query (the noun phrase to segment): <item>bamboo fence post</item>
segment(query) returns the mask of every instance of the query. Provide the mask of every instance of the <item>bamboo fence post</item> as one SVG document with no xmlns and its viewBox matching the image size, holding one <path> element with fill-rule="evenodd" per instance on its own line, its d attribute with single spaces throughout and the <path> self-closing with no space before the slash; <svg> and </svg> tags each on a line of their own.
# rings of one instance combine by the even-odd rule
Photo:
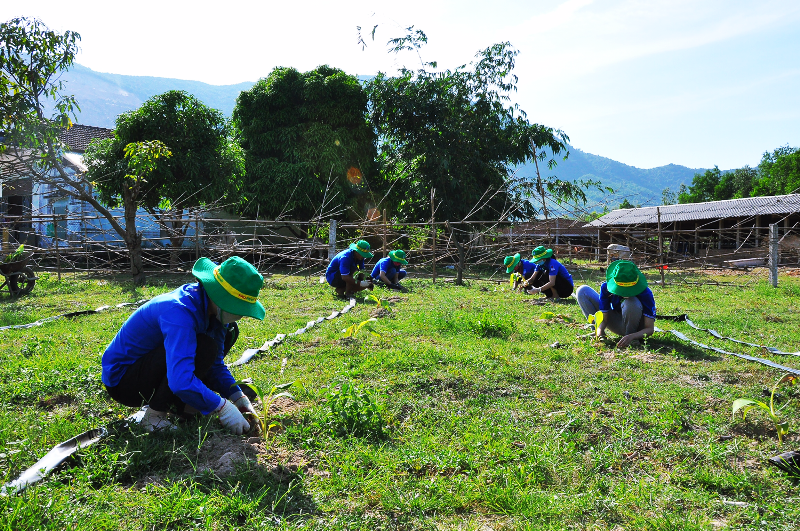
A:
<svg viewBox="0 0 800 531">
<path fill-rule="evenodd" d="M 435 189 L 431 189 L 431 219 L 432 241 L 432 263 L 433 283 L 435 284 L 437 275 L 436 270 L 436 237 L 435 214 L 435 207 L 434 203 Z"/>
<path fill-rule="evenodd" d="M 383 223 L 382 246 L 382 253 L 384 259 L 387 255 L 387 212 L 385 208 L 383 211 Z"/>
<path fill-rule="evenodd" d="M 661 218 L 660 207 L 657 207 L 658 229 L 658 257 L 659 267 L 661 275 L 661 287 L 665 286 L 665 277 L 663 259 L 663 246 L 662 225 Z"/>
<path fill-rule="evenodd" d="M 59 246 L 58 229 L 58 216 L 53 217 L 54 232 L 55 242 L 55 246 L 57 261 L 58 280 L 61 281 L 61 263 Z"/>
<path fill-rule="evenodd" d="M 200 238 L 199 219 L 199 215 L 196 214 L 195 219 L 195 261 L 199 260 L 200 256 Z"/>
</svg>

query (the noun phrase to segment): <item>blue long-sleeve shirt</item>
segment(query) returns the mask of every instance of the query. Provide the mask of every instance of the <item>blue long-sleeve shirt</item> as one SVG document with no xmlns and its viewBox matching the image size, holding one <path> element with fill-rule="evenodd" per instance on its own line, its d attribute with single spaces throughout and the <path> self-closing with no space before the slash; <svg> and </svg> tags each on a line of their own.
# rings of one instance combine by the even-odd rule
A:
<svg viewBox="0 0 800 531">
<path fill-rule="evenodd" d="M 329 264 L 326 271 L 326 278 L 329 283 L 334 281 L 337 271 L 341 276 L 354 275 L 357 271 L 365 269 L 365 259 L 356 251 L 350 249 L 346 249 L 336 254 Z"/>
<path fill-rule="evenodd" d="M 157 296 L 136 310 L 127 320 L 104 352 L 102 359 L 102 382 L 110 388 L 118 385 L 128 367 L 145 354 L 161 346 L 166 349 L 167 376 L 169 387 L 181 400 L 204 414 L 208 414 L 217 408 L 221 402 L 221 398 L 230 396 L 239 390 L 224 361 L 224 343 L 226 328 L 217 319 L 207 316 L 209 298 L 199 283 L 183 285 L 171 292 Z M 194 374 L 197 343 L 195 338 L 199 334 L 204 334 L 212 338 L 218 347 L 218 355 L 205 377 L 207 386 Z"/>
</svg>

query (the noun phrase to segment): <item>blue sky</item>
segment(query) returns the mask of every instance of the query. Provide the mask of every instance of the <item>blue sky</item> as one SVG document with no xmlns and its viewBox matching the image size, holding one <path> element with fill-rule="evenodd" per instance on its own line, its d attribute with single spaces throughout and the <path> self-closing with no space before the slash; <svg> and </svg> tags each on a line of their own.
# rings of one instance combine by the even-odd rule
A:
<svg viewBox="0 0 800 531">
<path fill-rule="evenodd" d="M 416 55 L 392 56 L 386 52 L 385 42 L 411 24 L 424 30 L 430 39 L 422 58 L 450 68 L 469 62 L 477 51 L 499 41 L 509 41 L 521 52 L 517 59 L 518 91 L 513 97 L 532 121 L 563 129 L 577 148 L 645 169 L 670 163 L 694 167 L 719 166 L 724 169 L 757 164 L 763 152 L 785 144 L 800 145 L 800 12 L 798 0 L 660 0 L 474 1 L 464 0 L 316 2 L 230 1 L 223 2 L 138 0 L 133 3 L 30 0 L 0 5 L 0 19 L 36 15 L 53 29 L 78 31 L 83 38 L 78 62 L 97 71 L 199 80 L 213 84 L 231 84 L 265 77 L 274 66 L 292 66 L 305 71 L 326 63 L 354 74 L 392 73 L 399 65 L 418 66 Z M 363 50 L 356 44 L 356 25 L 369 30 L 377 23 L 376 41 Z"/>
</svg>

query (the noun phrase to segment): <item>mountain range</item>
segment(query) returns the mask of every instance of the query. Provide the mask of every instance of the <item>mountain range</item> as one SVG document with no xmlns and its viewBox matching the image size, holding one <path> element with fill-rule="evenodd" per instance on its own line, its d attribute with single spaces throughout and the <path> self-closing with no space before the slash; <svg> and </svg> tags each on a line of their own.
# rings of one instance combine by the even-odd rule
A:
<svg viewBox="0 0 800 531">
<path fill-rule="evenodd" d="M 152 96 L 171 90 L 183 90 L 195 96 L 208 106 L 220 110 L 226 117 L 231 115 L 239 93 L 252 87 L 253 82 L 217 86 L 195 81 L 143 76 L 132 76 L 97 72 L 77 64 L 62 76 L 67 92 L 75 96 L 81 109 L 78 115 L 78 123 L 100 127 L 113 128 L 116 116 L 123 112 L 135 109 Z M 624 197 L 634 204 L 660 204 L 662 189 L 669 187 L 674 193 L 681 184 L 690 184 L 695 173 L 703 173 L 705 169 L 695 169 L 673 164 L 647 169 L 638 168 L 604 157 L 592 154 L 570 146 L 570 154 L 567 160 L 559 160 L 555 170 L 547 170 L 545 166 L 539 166 L 543 176 L 554 174 L 565 180 L 594 180 L 614 189 L 619 199 L 609 198 L 607 194 L 595 190 L 588 194 L 590 203 L 607 204 L 613 209 Z M 521 177 L 535 177 L 535 168 L 533 163 L 517 167 L 517 175 Z"/>
</svg>

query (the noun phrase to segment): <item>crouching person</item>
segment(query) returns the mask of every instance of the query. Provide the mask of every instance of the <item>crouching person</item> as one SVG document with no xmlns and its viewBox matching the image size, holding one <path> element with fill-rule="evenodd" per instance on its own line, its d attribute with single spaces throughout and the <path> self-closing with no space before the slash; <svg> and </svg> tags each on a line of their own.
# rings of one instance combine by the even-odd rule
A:
<svg viewBox="0 0 800 531">
<path fill-rule="evenodd" d="M 252 265 L 238 257 L 231 257 L 218 266 L 206 258 L 200 258 L 191 270 L 198 282 L 183 285 L 171 292 L 157 296 L 139 308 L 129 317 L 106 349 L 102 357 L 102 380 L 111 398 L 128 407 L 146 407 L 140 424 L 148 431 L 176 428 L 168 418 L 170 411 L 182 416 L 217 414 L 224 427 L 234 434 L 242 434 L 251 428 L 243 413 L 257 415 L 251 403 L 235 382 L 223 360 L 238 336 L 236 321 L 245 316 L 263 320 L 266 311 L 257 298 L 264 279 Z"/>
<path fill-rule="evenodd" d="M 504 265 L 506 268 L 506 273 L 516 273 L 522 276 L 522 280 L 515 281 L 514 285 L 514 289 L 518 289 L 519 287 L 528 288 L 531 284 L 535 272 L 537 268 L 534 262 L 528 260 L 522 259 L 520 253 L 517 253 L 512 256 L 506 256 L 504 259 Z"/>
<path fill-rule="evenodd" d="M 380 259 L 371 272 L 371 276 L 374 281 L 390 289 L 402 290 L 399 282 L 407 276 L 407 272 L 400 267 L 408 264 L 404 250 L 389 251 L 387 258 Z"/>
<path fill-rule="evenodd" d="M 543 293 L 548 298 L 564 298 L 568 297 L 573 293 L 574 285 L 571 275 L 564 266 L 553 257 L 554 253 L 552 249 L 547 249 L 543 246 L 539 246 L 532 251 L 532 260 L 536 265 L 536 269 L 531 278 L 526 280 L 527 283 L 530 287 L 525 291 L 529 294 Z"/>
<path fill-rule="evenodd" d="M 621 348 L 627 347 L 634 341 L 650 335 L 655 331 L 656 307 L 652 291 L 647 286 L 647 280 L 632 261 L 620 260 L 611 263 L 606 272 L 606 281 L 601 284 L 599 294 L 588 286 L 580 286 L 576 294 L 579 306 L 586 317 L 601 310 L 604 315 L 597 328 L 599 337 L 605 337 L 605 331 L 608 330 L 622 337 L 616 345 Z"/>
<path fill-rule="evenodd" d="M 330 286 L 334 287 L 339 297 L 349 297 L 354 293 L 368 289 L 373 290 L 372 278 L 362 280 L 357 279 L 358 273 L 364 271 L 365 265 L 365 259 L 371 259 L 373 256 L 370 245 L 367 241 L 361 240 L 350 244 L 348 248 L 336 254 L 329 264 L 326 271 L 326 279 Z"/>
</svg>

